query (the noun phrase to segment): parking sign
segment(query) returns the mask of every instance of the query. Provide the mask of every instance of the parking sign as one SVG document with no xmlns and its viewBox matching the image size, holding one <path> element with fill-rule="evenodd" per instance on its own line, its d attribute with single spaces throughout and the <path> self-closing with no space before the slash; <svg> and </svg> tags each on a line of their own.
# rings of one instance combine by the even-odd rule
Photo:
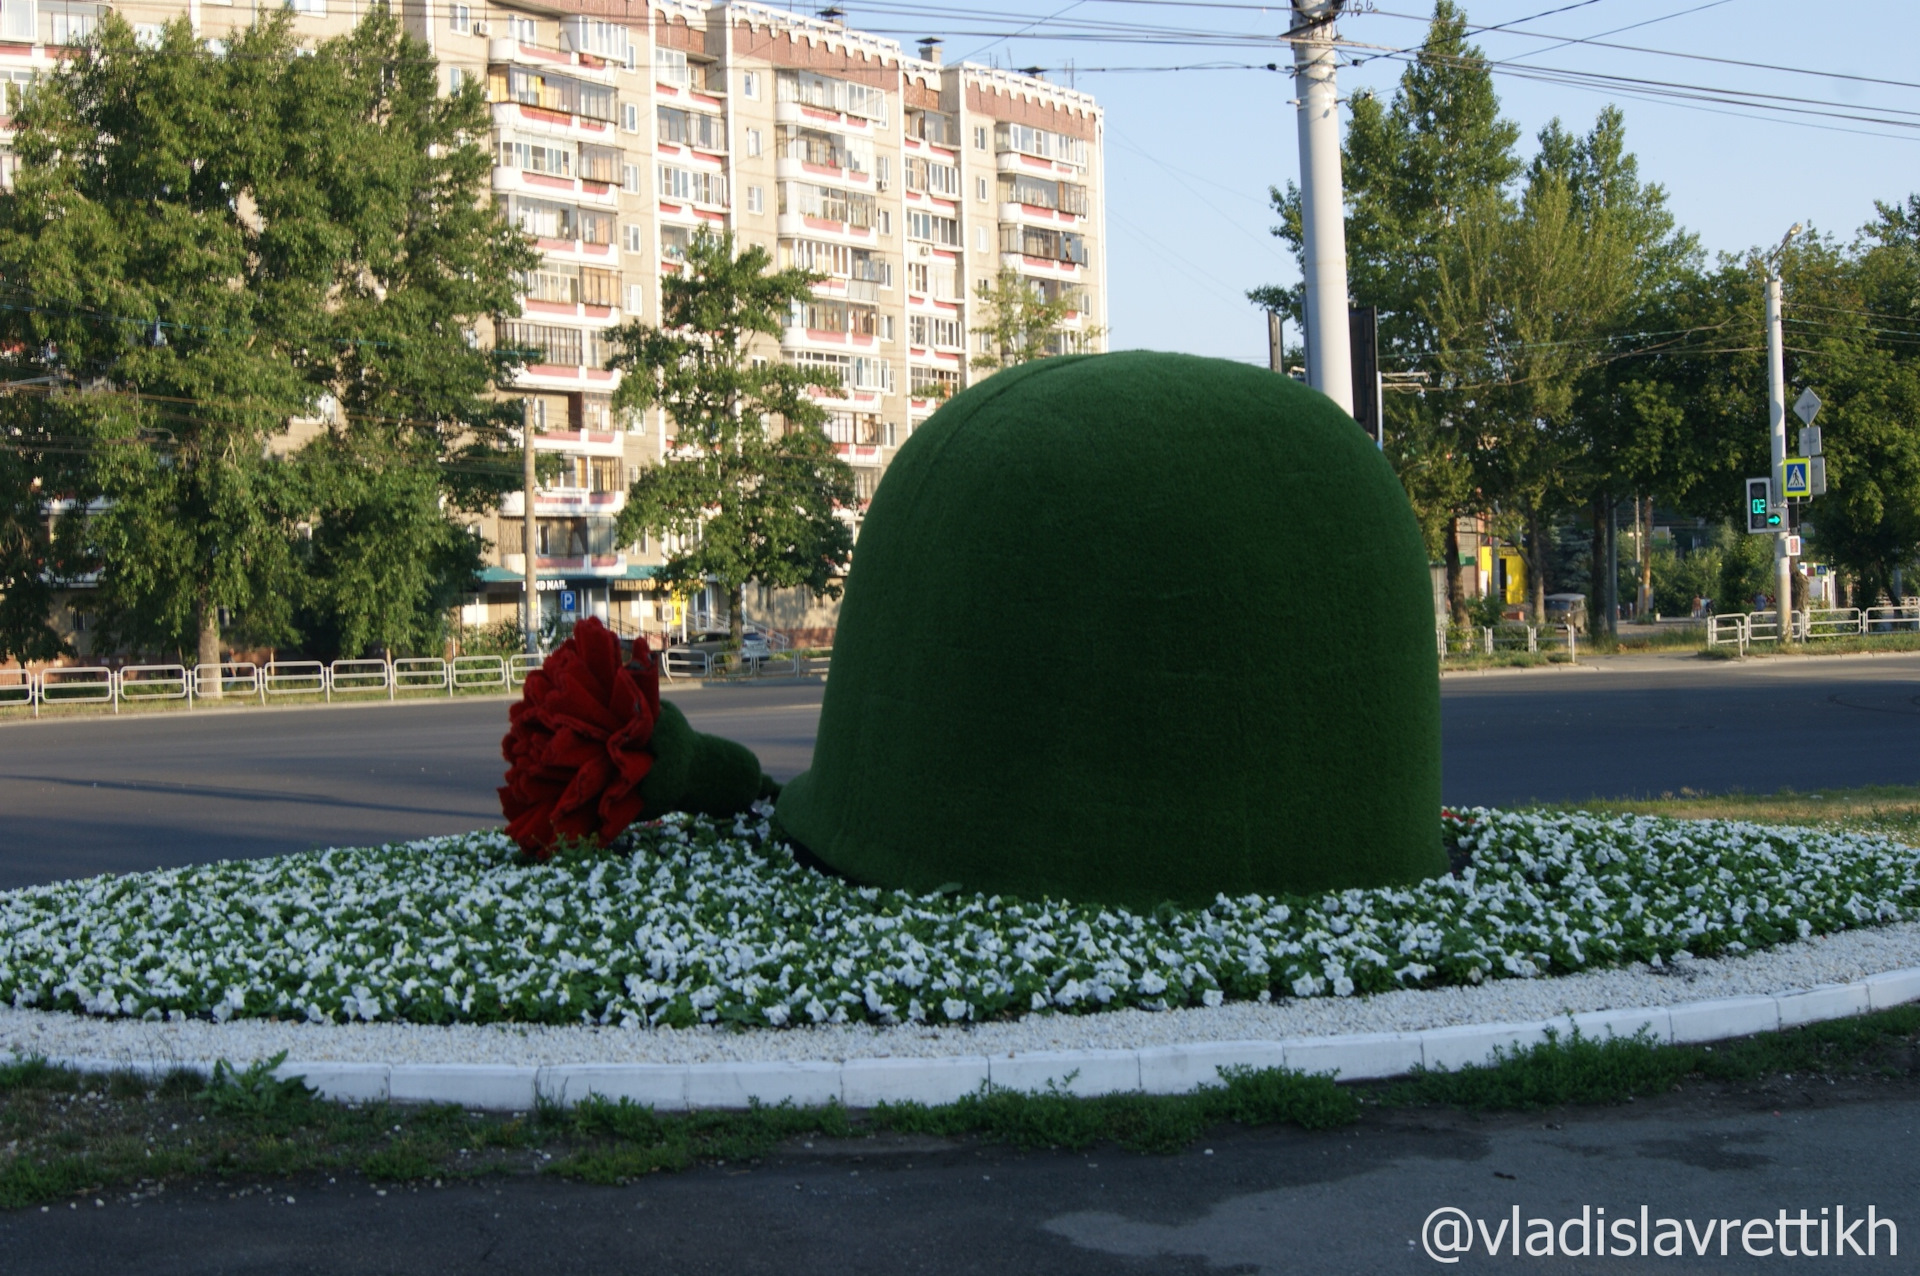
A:
<svg viewBox="0 0 1920 1276">
<path fill-rule="evenodd" d="M 569 590 L 560 591 L 560 608 L 563 613 L 573 613 L 577 611 L 576 596 L 575 591 Z"/>
</svg>

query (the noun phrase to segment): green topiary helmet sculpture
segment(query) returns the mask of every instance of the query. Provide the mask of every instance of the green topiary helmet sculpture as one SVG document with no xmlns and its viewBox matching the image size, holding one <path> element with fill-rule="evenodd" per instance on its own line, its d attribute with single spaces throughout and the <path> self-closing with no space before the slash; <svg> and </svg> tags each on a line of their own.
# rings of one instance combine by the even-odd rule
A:
<svg viewBox="0 0 1920 1276">
<path fill-rule="evenodd" d="M 847 585 L 812 766 L 780 793 L 777 826 L 829 866 L 858 882 L 921 891 L 956 883 L 969 890 L 1138 905 L 1405 883 L 1442 872 L 1438 679 L 1428 558 L 1412 509 L 1388 463 L 1353 421 L 1321 394 L 1263 369 L 1185 355 L 1133 352 L 1047 359 L 996 374 L 946 403 L 902 448 L 871 502 Z"/>
</svg>

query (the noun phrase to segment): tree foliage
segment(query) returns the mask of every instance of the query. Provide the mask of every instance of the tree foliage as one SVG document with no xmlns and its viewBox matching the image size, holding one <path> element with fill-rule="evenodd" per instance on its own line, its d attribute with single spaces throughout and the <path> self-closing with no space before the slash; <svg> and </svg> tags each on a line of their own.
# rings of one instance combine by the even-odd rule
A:
<svg viewBox="0 0 1920 1276">
<path fill-rule="evenodd" d="M 974 368 L 994 370 L 1061 353 L 1070 335 L 1065 323 L 1075 312 L 1075 301 L 1063 292 L 1050 298 L 1044 295 L 1039 281 L 1028 279 L 1011 267 L 1002 266 L 991 286 L 983 282 L 976 287 L 976 298 L 986 310 L 988 323 L 972 329 L 985 348 L 972 359 Z M 1083 340 L 1100 336 L 1101 329 L 1093 327 L 1076 331 Z"/>
<path fill-rule="evenodd" d="M 750 354 L 755 337 L 777 338 L 794 304 L 808 297 L 818 277 L 796 269 L 773 271 L 767 250 L 755 245 L 737 253 L 731 236 L 701 233 L 689 244 L 680 272 L 664 280 L 661 325 L 633 320 L 612 331 L 610 367 L 623 372 L 614 407 L 628 412 L 663 407 L 676 429 L 671 453 L 635 481 L 617 525 L 623 541 L 645 532 L 670 539 L 674 547 L 657 579 L 683 588 L 715 580 L 729 596 L 733 640 L 743 637 L 744 586 L 804 587 L 817 596 L 837 597 L 853 544 L 848 513 L 856 502 L 852 472 L 836 455 L 822 428 L 829 418 L 814 391 L 840 388 L 832 374 Z"/>
<path fill-rule="evenodd" d="M 96 41 L 22 97 L 15 115 L 16 188 L 0 199 L 0 277 L 12 303 L 0 318 L 9 376 L 49 384 L 37 414 L 81 440 L 88 462 L 70 483 L 76 500 L 98 499 L 76 539 L 93 571 L 104 638 L 136 649 L 218 659 L 223 644 L 313 641 L 338 651 L 426 644 L 450 592 L 472 576 L 478 546 L 449 538 L 448 493 L 478 502 L 511 482 L 490 391 L 507 363 L 474 347 L 473 320 L 513 309 L 513 274 L 533 258 L 485 204 L 487 114 L 477 92 L 437 98 L 432 55 L 378 8 L 354 31 L 302 56 L 284 13 L 237 34 L 223 54 L 207 49 L 180 18 L 145 48 L 119 16 L 104 17 Z M 350 530 L 369 519 L 431 529 L 410 539 L 375 542 Z M 295 421 L 320 440 L 296 451 Z"/>
</svg>

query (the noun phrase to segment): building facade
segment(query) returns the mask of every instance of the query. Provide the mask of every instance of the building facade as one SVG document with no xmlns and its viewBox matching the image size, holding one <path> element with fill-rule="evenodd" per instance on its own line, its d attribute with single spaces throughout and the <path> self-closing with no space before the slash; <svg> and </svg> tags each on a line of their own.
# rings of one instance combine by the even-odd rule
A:
<svg viewBox="0 0 1920 1276">
<path fill-rule="evenodd" d="M 506 392 L 522 400 L 536 449 L 561 456 L 560 477 L 536 493 L 537 543 L 524 545 L 522 497 L 516 492 L 474 527 L 492 546 L 482 591 L 462 611 L 465 625 L 498 623 L 521 613 L 525 552 L 535 554 L 543 614 L 557 616 L 562 595 L 626 633 L 662 631 L 687 610 L 654 595 L 648 580 L 669 547 L 648 540 L 621 544 L 613 528 L 631 482 L 673 448 L 673 424 L 656 411 L 620 420 L 611 406 L 616 377 L 605 369 L 608 329 L 631 318 L 658 321 L 662 282 L 682 268 L 684 246 L 703 228 L 767 250 L 779 266 L 800 266 L 825 277 L 758 356 L 826 369 L 840 388 L 821 397 L 834 447 L 854 469 L 862 509 L 895 451 L 945 396 L 981 375 L 970 365 L 987 318 L 975 294 L 1010 268 L 1038 294 L 1072 302 L 1063 349 L 1100 349 L 1106 310 L 1102 115 L 1092 96 L 1033 76 L 940 60 L 937 39 L 908 55 L 897 42 L 761 4 L 657 0 L 560 0 L 547 4 L 395 0 L 405 27 L 434 51 L 444 92 L 481 83 L 492 111 L 493 197 L 503 216 L 535 239 L 542 265 L 525 279 L 521 314 L 490 337 L 537 353 Z M 0 74 L 28 84 L 90 36 L 109 6 L 58 0 L 0 0 Z M 183 13 L 212 48 L 257 19 L 261 1 L 129 0 L 121 12 L 142 34 Z M 763 593 L 749 596 L 749 615 L 807 640 L 831 636 L 832 609 Z M 299 36 L 317 41 L 347 32 L 365 13 L 368 0 L 286 0 Z"/>
</svg>

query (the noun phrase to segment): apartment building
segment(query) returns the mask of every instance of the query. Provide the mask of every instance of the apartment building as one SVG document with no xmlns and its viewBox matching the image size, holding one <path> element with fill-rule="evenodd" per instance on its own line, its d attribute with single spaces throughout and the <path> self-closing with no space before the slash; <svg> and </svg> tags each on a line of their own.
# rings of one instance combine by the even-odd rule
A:
<svg viewBox="0 0 1920 1276">
<path fill-rule="evenodd" d="M 492 108 L 493 196 L 504 216 L 536 239 L 542 265 L 526 279 L 521 314 L 490 337 L 537 353 L 512 386 L 538 449 L 561 456 L 560 477 L 535 494 L 536 544 L 525 546 L 519 493 L 475 526 L 493 546 L 483 586 L 462 614 L 469 625 L 513 618 L 522 604 L 525 552 L 534 552 L 543 614 L 556 615 L 562 593 L 624 632 L 659 631 L 675 614 L 649 584 L 668 547 L 652 541 L 619 544 L 613 528 L 630 482 L 674 447 L 673 426 L 657 412 L 617 420 L 605 333 L 626 319 L 658 320 L 662 281 L 681 269 L 685 245 L 703 228 L 765 247 L 779 266 L 799 266 L 825 276 L 776 341 L 754 354 L 831 371 L 840 388 L 822 394 L 830 439 L 854 471 L 863 508 L 895 451 L 944 398 L 979 375 L 970 365 L 984 318 L 974 292 L 1011 267 L 1038 292 L 1074 303 L 1063 348 L 1098 349 L 1106 315 L 1102 113 L 1091 95 L 1038 78 L 971 64 L 943 65 L 935 38 L 908 55 L 897 42 L 762 4 L 656 0 L 559 0 L 545 4 L 395 0 L 406 27 L 435 51 L 445 91 L 480 82 Z M 90 35 L 108 6 L 59 0 L 0 0 L 0 73 L 25 83 Z M 255 19 L 261 0 L 126 0 L 121 11 L 139 29 L 184 13 L 213 46 Z M 350 30 L 370 0 L 286 0 L 298 32 L 317 41 Z M 832 630 L 832 608 L 765 594 L 748 599 L 752 616 L 818 639 Z"/>
</svg>

